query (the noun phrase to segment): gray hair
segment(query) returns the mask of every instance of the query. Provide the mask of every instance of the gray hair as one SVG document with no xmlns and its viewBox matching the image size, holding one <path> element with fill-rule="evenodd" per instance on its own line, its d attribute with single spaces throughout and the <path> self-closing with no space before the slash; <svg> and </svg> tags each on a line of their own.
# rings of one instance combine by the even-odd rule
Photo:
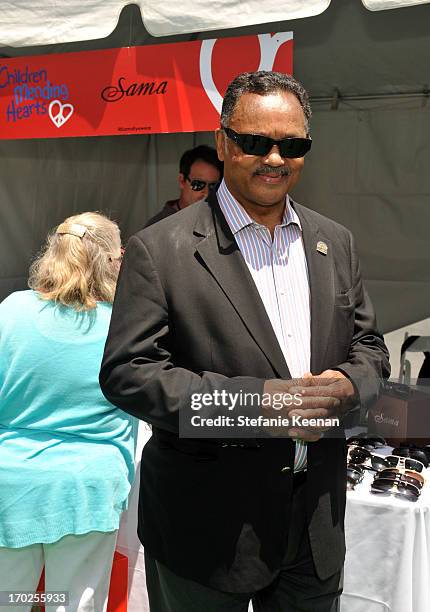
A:
<svg viewBox="0 0 430 612">
<path fill-rule="evenodd" d="M 91 310 L 97 306 L 97 301 L 113 302 L 119 269 L 113 260 L 115 247 L 120 249 L 120 232 L 117 224 L 101 213 L 91 212 L 84 212 L 66 219 L 57 229 L 50 233 L 43 248 L 31 265 L 28 284 L 30 288 L 38 292 L 40 298 L 71 307 L 78 311 Z"/>
<path fill-rule="evenodd" d="M 312 113 L 307 92 L 301 83 L 300 83 L 290 75 L 279 72 L 269 71 L 259 71 L 255 72 L 247 72 L 239 74 L 229 85 L 226 91 L 223 102 L 221 114 L 221 125 L 227 128 L 240 97 L 247 93 L 253 93 L 261 95 L 266 95 L 278 92 L 286 92 L 291 93 L 296 96 L 302 108 L 305 119 L 305 126 L 308 133 L 309 131 L 309 123 Z"/>
</svg>

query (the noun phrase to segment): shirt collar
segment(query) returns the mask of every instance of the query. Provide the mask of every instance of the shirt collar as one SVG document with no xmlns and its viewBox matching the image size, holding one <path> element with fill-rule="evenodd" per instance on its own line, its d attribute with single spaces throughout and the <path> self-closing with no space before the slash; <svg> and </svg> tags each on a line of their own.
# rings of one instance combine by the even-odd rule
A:
<svg viewBox="0 0 430 612">
<path fill-rule="evenodd" d="M 217 191 L 217 196 L 220 207 L 233 234 L 234 235 L 246 227 L 251 225 L 255 227 L 259 225 L 256 221 L 254 221 L 238 201 L 232 195 L 223 179 Z M 287 193 L 283 217 L 280 227 L 285 227 L 290 224 L 296 224 L 302 230 L 300 220 L 290 201 L 289 195 Z"/>
</svg>

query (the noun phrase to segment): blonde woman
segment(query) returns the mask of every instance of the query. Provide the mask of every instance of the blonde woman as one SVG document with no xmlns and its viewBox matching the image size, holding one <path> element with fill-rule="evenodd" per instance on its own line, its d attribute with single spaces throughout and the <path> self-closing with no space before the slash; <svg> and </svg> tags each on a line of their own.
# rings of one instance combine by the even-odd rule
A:
<svg viewBox="0 0 430 612">
<path fill-rule="evenodd" d="M 45 591 L 55 591 L 46 610 L 78 612 L 101 612 L 106 609 L 111 567 L 120 515 L 125 508 L 133 474 L 134 420 L 106 401 L 99 388 L 98 374 L 111 314 L 111 310 L 121 258 L 120 232 L 117 225 L 101 214 L 87 212 L 68 218 L 49 237 L 43 250 L 31 267 L 29 282 L 30 290 L 13 293 L 0 304 L 0 591 L 19 592 L 36 590 L 42 570 L 45 565 Z M 16 609 L 17 600 L 14 595 L 8 600 L 11 611 Z"/>
</svg>

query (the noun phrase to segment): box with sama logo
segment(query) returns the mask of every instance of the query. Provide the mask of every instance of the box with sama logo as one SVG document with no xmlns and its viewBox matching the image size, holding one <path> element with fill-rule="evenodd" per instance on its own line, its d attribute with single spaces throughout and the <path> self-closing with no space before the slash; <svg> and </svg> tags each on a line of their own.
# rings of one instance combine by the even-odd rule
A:
<svg viewBox="0 0 430 612">
<path fill-rule="evenodd" d="M 386 382 L 382 393 L 378 401 L 368 410 L 368 432 L 384 437 L 390 446 L 398 446 L 400 442 L 412 443 L 420 446 L 430 444 L 430 387 L 419 387 L 390 382 Z"/>
</svg>

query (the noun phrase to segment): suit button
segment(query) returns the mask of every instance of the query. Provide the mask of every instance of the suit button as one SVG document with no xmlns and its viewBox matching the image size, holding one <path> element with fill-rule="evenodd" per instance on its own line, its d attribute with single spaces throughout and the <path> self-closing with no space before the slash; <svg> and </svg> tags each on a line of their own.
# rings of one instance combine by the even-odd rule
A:
<svg viewBox="0 0 430 612">
<path fill-rule="evenodd" d="M 286 466 L 282 468 L 281 471 L 282 472 L 286 472 L 291 470 L 292 469 L 288 466 Z"/>
</svg>

